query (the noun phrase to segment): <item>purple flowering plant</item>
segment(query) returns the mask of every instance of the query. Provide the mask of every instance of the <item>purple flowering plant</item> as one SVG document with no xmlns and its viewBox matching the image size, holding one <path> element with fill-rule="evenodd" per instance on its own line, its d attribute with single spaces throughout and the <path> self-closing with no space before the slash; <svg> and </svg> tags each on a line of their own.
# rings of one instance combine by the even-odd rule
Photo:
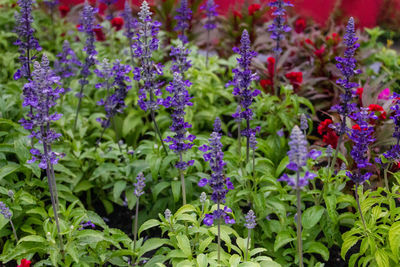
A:
<svg viewBox="0 0 400 267">
<path fill-rule="evenodd" d="M 174 18 L 177 22 L 177 24 L 173 30 L 178 31 L 178 37 L 182 42 L 184 44 L 188 43 L 188 39 L 187 32 L 188 31 L 190 26 L 190 22 L 192 18 L 192 11 L 189 6 L 188 1 L 189 0 L 180 0 L 180 5 L 178 9 L 177 7 L 176 13 L 177 13 Z"/>
</svg>

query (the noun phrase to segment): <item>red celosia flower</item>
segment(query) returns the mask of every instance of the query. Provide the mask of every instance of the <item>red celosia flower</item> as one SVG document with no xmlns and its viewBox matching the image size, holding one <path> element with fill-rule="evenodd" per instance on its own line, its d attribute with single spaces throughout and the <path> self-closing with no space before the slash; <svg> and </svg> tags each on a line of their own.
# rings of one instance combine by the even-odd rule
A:
<svg viewBox="0 0 400 267">
<path fill-rule="evenodd" d="M 306 20 L 302 18 L 298 18 L 300 19 L 297 19 L 295 23 L 295 27 L 294 28 L 296 33 L 300 33 L 304 32 L 304 31 L 306 27 Z"/>
<path fill-rule="evenodd" d="M 19 264 L 18 267 L 30 267 L 31 261 L 26 259 L 22 259 L 21 262 L 20 266 Z"/>
<path fill-rule="evenodd" d="M 340 43 L 341 39 L 339 35 L 340 34 L 334 33 L 333 32 L 331 36 L 327 36 L 326 39 L 326 41 L 331 41 L 332 39 L 332 43 L 335 45 L 338 45 Z"/>
<path fill-rule="evenodd" d="M 96 40 L 99 41 L 105 41 L 106 39 L 104 34 L 101 28 L 94 28 L 93 30 L 96 36 Z"/>
<path fill-rule="evenodd" d="M 275 63 L 276 61 L 274 57 L 268 57 L 267 61 L 268 63 L 268 64 L 267 68 L 270 76 L 274 76 L 275 67 Z"/>
<path fill-rule="evenodd" d="M 377 104 L 370 104 L 368 108 L 369 108 L 369 111 L 373 112 L 377 112 L 381 113 L 379 115 L 379 119 L 385 120 L 387 118 L 386 113 L 383 108 L 383 107 Z"/>
<path fill-rule="evenodd" d="M 364 88 L 360 87 L 361 88 L 357 88 L 356 93 L 360 99 L 362 99 L 362 95 L 364 90 Z"/>
<path fill-rule="evenodd" d="M 267 68 L 268 74 L 267 72 L 268 79 L 261 80 L 260 83 L 264 90 L 264 91 L 268 92 L 267 87 L 269 86 L 273 88 L 274 84 L 274 80 L 275 64 L 275 58 L 271 57 L 270 56 L 267 60 Z"/>
<path fill-rule="evenodd" d="M 314 53 L 317 57 L 322 58 L 323 55 L 325 51 L 325 46 L 321 45 L 321 46 L 320 48 L 315 50 Z"/>
<path fill-rule="evenodd" d="M 113 28 L 114 26 L 116 30 L 117 31 L 121 30 L 123 25 L 124 25 L 124 21 L 123 18 L 119 17 L 115 17 L 111 20 L 111 24 Z"/>
<path fill-rule="evenodd" d="M 70 10 L 69 6 L 65 5 L 61 5 L 58 7 L 61 17 L 64 18 L 70 11 Z"/>
<path fill-rule="evenodd" d="M 313 46 L 315 46 L 314 42 L 311 40 L 307 38 L 305 41 L 305 43 L 309 44 Z"/>
<path fill-rule="evenodd" d="M 243 17 L 241 13 L 235 10 L 233 12 L 234 18 L 237 18 L 242 19 Z"/>
<path fill-rule="evenodd" d="M 255 12 L 259 11 L 261 7 L 259 4 L 253 4 L 249 6 L 248 9 L 248 14 L 251 16 L 253 16 Z"/>
<path fill-rule="evenodd" d="M 98 13 L 103 16 L 105 15 L 105 12 L 107 8 L 107 5 L 104 3 L 99 3 L 98 8 Z"/>
<path fill-rule="evenodd" d="M 297 85 L 301 84 L 303 80 L 303 76 L 302 72 L 292 72 L 285 74 L 285 77 L 289 80 L 292 85 Z"/>
<path fill-rule="evenodd" d="M 333 130 L 328 126 L 334 122 L 330 119 L 326 119 L 320 123 L 318 127 L 318 132 L 321 136 L 322 135 L 330 130 Z"/>
<path fill-rule="evenodd" d="M 262 79 L 261 81 L 260 79 L 260 86 L 261 84 L 262 88 L 267 89 L 267 86 L 270 86 L 272 84 L 271 81 L 271 80 Z"/>
<path fill-rule="evenodd" d="M 323 136 L 323 142 L 324 142 L 329 145 L 330 145 L 334 148 L 336 148 L 337 147 L 338 139 L 339 138 L 335 132 L 331 129 Z"/>
</svg>

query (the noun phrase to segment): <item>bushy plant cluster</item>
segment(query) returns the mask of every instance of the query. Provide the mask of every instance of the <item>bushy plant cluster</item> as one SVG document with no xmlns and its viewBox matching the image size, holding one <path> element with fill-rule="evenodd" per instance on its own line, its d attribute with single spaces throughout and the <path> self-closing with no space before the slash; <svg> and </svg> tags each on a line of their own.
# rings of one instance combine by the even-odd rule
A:
<svg viewBox="0 0 400 267">
<path fill-rule="evenodd" d="M 139 8 L 126 1 L 122 12 L 115 10 L 115 1 L 103 1 L 97 6 L 88 1 L 77 7 L 61 5 L 56 1 L 2 0 L 0 19 L 0 87 L 2 94 L 0 101 L 0 263 L 22 266 L 275 266 L 397 266 L 400 262 L 400 131 L 399 54 L 388 45 L 380 42 L 384 32 L 378 28 L 357 32 L 356 21 L 350 17 L 347 24 L 321 28 L 301 18 L 292 17 L 291 1 L 273 0 L 264 5 L 250 4 L 223 17 L 218 14 L 218 0 L 160 1 L 151 6 L 144 0 Z"/>
</svg>

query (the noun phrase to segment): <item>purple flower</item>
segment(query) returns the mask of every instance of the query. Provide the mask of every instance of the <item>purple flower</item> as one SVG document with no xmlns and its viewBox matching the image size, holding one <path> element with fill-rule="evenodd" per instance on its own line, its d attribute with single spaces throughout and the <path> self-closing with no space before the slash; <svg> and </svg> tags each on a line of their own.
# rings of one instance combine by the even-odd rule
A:
<svg viewBox="0 0 400 267">
<path fill-rule="evenodd" d="M 170 57 L 171 56 L 173 61 L 173 65 L 171 67 L 172 72 L 177 72 L 182 74 L 183 75 L 192 65 L 191 66 L 191 61 L 187 59 L 188 55 L 190 54 L 190 50 L 185 48 L 181 45 L 177 47 L 171 47 Z"/>
<path fill-rule="evenodd" d="M 15 31 L 18 37 L 14 45 L 19 46 L 19 51 L 20 55 L 19 59 L 21 66 L 14 75 L 14 79 L 17 80 L 22 77 L 27 78 L 31 78 L 31 73 L 30 66 L 32 61 L 35 57 L 36 51 L 41 51 L 42 49 L 39 44 L 37 40 L 33 35 L 35 31 L 32 27 L 33 20 L 32 13 L 32 4 L 35 3 L 33 0 L 18 0 L 18 4 L 20 8 L 20 12 L 15 14 L 15 18 L 16 22 Z"/>
<path fill-rule="evenodd" d="M 59 76 L 63 79 L 70 77 L 72 77 L 76 75 L 78 71 L 78 67 L 79 67 L 83 66 L 77 57 L 74 51 L 71 49 L 70 44 L 66 39 L 63 44 L 62 51 L 62 52 L 57 55 L 57 58 L 54 64 L 54 70 L 55 74 Z"/>
<path fill-rule="evenodd" d="M 57 86 L 54 90 L 53 86 L 59 84 L 60 77 L 56 76 L 49 66 L 49 62 L 46 55 L 43 53 L 42 62 L 40 63 L 36 61 L 34 63 L 34 69 L 32 73 L 32 80 L 25 84 L 23 106 L 30 106 L 31 110 L 28 114 L 26 119 L 24 118 L 20 120 L 20 122 L 24 128 L 31 131 L 30 137 L 38 139 L 39 143 L 43 144 L 43 152 L 40 151 L 34 148 L 31 149 L 32 159 L 28 162 L 33 164 L 36 160 L 40 161 L 39 168 L 46 169 L 49 164 L 56 164 L 62 155 L 55 152 L 51 151 L 51 145 L 54 141 L 58 140 L 61 135 L 50 128 L 51 122 L 60 119 L 63 114 L 55 113 L 51 113 L 51 108 L 56 105 L 56 101 L 64 91 L 64 89 Z"/>
<path fill-rule="evenodd" d="M 131 70 L 131 66 L 121 64 L 119 60 L 116 60 L 112 68 L 105 58 L 102 65 L 103 66 L 102 70 L 97 70 L 95 71 L 98 76 L 103 78 L 105 82 L 97 84 L 95 88 L 105 88 L 107 91 L 107 96 L 105 100 L 101 99 L 97 104 L 104 106 L 106 114 L 106 118 L 104 119 L 99 118 L 97 119 L 101 124 L 103 128 L 109 128 L 112 119 L 117 113 L 122 113 L 125 108 L 125 99 L 127 94 L 131 87 L 128 83 L 132 82 L 131 81 L 128 75 Z M 109 81 L 113 78 L 114 79 L 112 83 Z"/>
<path fill-rule="evenodd" d="M 256 223 L 256 218 L 255 214 L 253 210 L 249 210 L 249 211 L 245 217 L 246 223 L 243 225 L 248 229 L 254 229 L 257 224 Z"/>
<path fill-rule="evenodd" d="M 253 116 L 253 112 L 250 107 L 253 101 L 253 98 L 260 94 L 260 91 L 256 89 L 252 90 L 251 85 L 252 81 L 257 80 L 258 76 L 250 70 L 251 60 L 258 54 L 252 50 L 251 51 L 250 42 L 248 31 L 244 30 L 242 34 L 241 40 L 241 44 L 240 48 L 235 47 L 233 50 L 234 52 L 239 54 L 240 56 L 237 60 L 238 64 L 238 68 L 232 70 L 234 76 L 233 80 L 228 83 L 227 86 L 234 86 L 233 93 L 238 99 L 240 107 L 232 116 L 240 122 L 242 119 L 246 120 L 247 126 L 241 133 L 242 135 L 247 137 L 249 143 L 249 137 L 253 134 L 255 130 L 250 128 L 250 122 Z"/>
<path fill-rule="evenodd" d="M 188 6 L 188 1 L 186 0 L 181 0 L 181 2 L 180 7 L 176 10 L 177 14 L 173 19 L 177 20 L 177 24 L 174 30 L 179 32 L 178 37 L 182 42 L 184 44 L 188 43 L 188 39 L 186 35 L 185 36 L 185 31 L 189 29 L 189 23 L 192 18 L 192 11 Z"/>
<path fill-rule="evenodd" d="M 347 117 L 351 114 L 357 111 L 356 104 L 351 102 L 355 93 L 354 92 L 353 88 L 358 87 L 358 83 L 350 81 L 354 75 L 361 73 L 361 71 L 356 69 L 356 61 L 354 57 L 356 50 L 360 45 L 356 42 L 358 39 L 355 34 L 355 30 L 354 19 L 351 17 L 348 22 L 346 29 L 346 33 L 344 36 L 344 42 L 346 49 L 343 57 L 336 57 L 337 65 L 336 63 L 337 68 L 342 72 L 343 78 L 337 80 L 337 84 L 341 86 L 344 90 L 344 94 L 341 94 L 340 99 L 341 99 L 341 103 L 332 107 L 332 110 L 338 112 L 342 117 L 341 123 L 333 126 L 339 135 L 345 134 L 348 130 L 345 122 Z"/>
<path fill-rule="evenodd" d="M 3 215 L 5 219 L 9 220 L 12 216 L 12 213 L 11 213 L 9 208 L 1 201 L 0 202 L 0 214 L 2 214 Z"/>
<path fill-rule="evenodd" d="M 271 39 L 275 40 L 276 42 L 276 46 L 274 49 L 275 54 L 277 55 L 281 54 L 282 50 L 280 46 L 280 41 L 284 39 L 284 33 L 290 32 L 291 28 L 287 25 L 285 23 L 286 19 L 285 18 L 286 12 L 285 7 L 290 7 L 294 6 L 288 1 L 287 2 L 282 0 L 277 0 L 268 4 L 274 10 L 272 14 L 274 16 L 273 23 L 268 27 L 268 31 L 271 32 Z"/>
<path fill-rule="evenodd" d="M 300 119 L 300 129 L 304 131 L 306 131 L 307 130 L 309 126 L 308 125 L 308 120 L 306 115 L 305 114 L 301 114 Z"/>
<path fill-rule="evenodd" d="M 157 109 L 159 105 L 161 105 L 163 101 L 160 97 L 162 93 L 160 87 L 163 84 L 157 81 L 157 77 L 163 74 L 162 67 L 160 64 L 156 65 L 152 59 L 152 52 L 158 50 L 159 42 L 157 37 L 161 23 L 152 20 L 151 16 L 152 14 L 149 10 L 150 8 L 147 2 L 143 1 L 140 12 L 138 13 L 139 17 L 138 27 L 139 31 L 134 39 L 135 41 L 132 47 L 134 51 L 134 56 L 139 59 L 139 67 L 136 67 L 133 71 L 135 81 L 143 81 L 143 85 L 139 90 L 139 96 L 138 105 L 145 111 L 149 109 L 153 111 Z"/>
<path fill-rule="evenodd" d="M 296 177 L 290 177 L 286 174 L 283 175 L 277 180 L 287 182 L 289 186 L 296 187 L 303 187 L 308 184 L 308 180 L 312 179 L 316 177 L 316 175 L 307 171 L 304 176 L 305 177 L 300 177 L 300 171 L 306 166 L 308 158 L 315 159 L 321 155 L 321 151 L 312 150 L 308 153 L 307 148 L 308 144 L 306 138 L 301 130 L 298 126 L 294 126 L 291 133 L 289 143 L 290 149 L 287 154 L 288 154 L 290 163 L 287 166 L 288 169 L 296 172 Z"/>
<path fill-rule="evenodd" d="M 350 138 L 353 142 L 353 147 L 350 153 L 354 161 L 357 166 L 355 173 L 347 172 L 347 176 L 351 179 L 356 183 L 362 183 L 372 175 L 369 173 L 361 174 L 361 170 L 371 165 L 368 159 L 368 153 L 369 145 L 375 141 L 373 137 L 374 132 L 374 128 L 369 125 L 368 123 L 370 119 L 378 119 L 373 113 L 369 114 L 368 112 L 368 108 L 361 108 L 360 112 L 355 113 L 350 117 L 358 123 L 354 125 L 349 135 Z"/>
<path fill-rule="evenodd" d="M 137 181 L 138 182 L 134 183 L 134 193 L 137 198 L 138 198 L 145 193 L 144 192 L 143 190 L 146 184 L 145 183 L 145 178 L 143 174 L 143 173 L 140 172 L 137 177 Z"/>
<path fill-rule="evenodd" d="M 209 162 L 210 167 L 212 171 L 211 177 L 208 179 L 204 178 L 197 184 L 201 187 L 209 184 L 212 189 L 211 200 L 218 204 L 225 202 L 226 195 L 228 191 L 233 189 L 233 185 L 228 177 L 225 177 L 224 172 L 224 167 L 226 164 L 223 159 L 224 155 L 222 151 L 221 134 L 221 120 L 217 117 L 214 123 L 214 130 L 211 135 L 209 140 L 210 144 L 202 146 L 201 151 L 208 152 L 203 156 L 205 160 Z M 230 217 L 226 214 L 226 210 L 217 209 L 213 214 L 213 219 L 225 218 L 225 221 L 230 221 Z M 204 219 L 205 224 L 209 225 L 208 223 L 212 222 L 209 216 Z"/>
<path fill-rule="evenodd" d="M 164 141 L 170 143 L 169 148 L 179 155 L 179 160 L 176 165 L 177 168 L 183 170 L 194 163 L 193 159 L 187 162 L 182 160 L 182 153 L 192 148 L 194 139 L 197 138 L 192 134 L 187 135 L 187 129 L 189 129 L 193 126 L 184 120 L 185 113 L 185 107 L 194 105 L 189 101 L 193 98 L 188 94 L 188 89 L 191 84 L 188 80 L 184 81 L 181 74 L 175 71 L 173 80 L 170 84 L 166 89 L 173 96 L 167 97 L 164 101 L 164 106 L 168 108 L 173 108 L 173 113 L 171 114 L 172 120 L 172 124 L 169 129 L 175 133 L 174 137 L 168 136 Z"/>
<path fill-rule="evenodd" d="M 83 230 L 88 227 L 92 228 L 93 229 L 95 228 L 95 224 L 92 223 L 90 219 L 89 221 L 85 222 L 83 220 L 80 224 L 80 226 L 79 230 Z"/>
<path fill-rule="evenodd" d="M 216 28 L 216 18 L 218 15 L 217 9 L 218 5 L 217 4 L 216 5 L 214 0 L 207 0 L 207 2 L 203 5 L 201 7 L 202 10 L 204 10 L 207 18 L 204 28 L 208 31 L 210 31 Z"/>
<path fill-rule="evenodd" d="M 394 126 L 394 131 L 392 136 L 395 138 L 396 142 L 391 148 L 391 149 L 384 153 L 383 152 L 383 156 L 388 160 L 391 161 L 396 161 L 400 159 L 400 94 L 394 92 L 392 97 L 394 105 L 391 108 L 392 112 L 393 110 L 393 115 L 389 117 L 393 120 Z"/>
<path fill-rule="evenodd" d="M 138 22 L 134 17 L 133 19 L 132 10 L 128 0 L 125 1 L 124 11 L 122 12 L 122 16 L 124 20 L 124 29 L 125 27 L 124 35 L 130 40 L 134 37 L 135 33 L 135 29 L 136 30 L 138 26 Z"/>
<path fill-rule="evenodd" d="M 81 98 L 84 96 L 83 91 L 83 86 L 88 84 L 87 77 L 91 74 L 90 69 L 96 62 L 95 56 L 98 55 L 94 45 L 95 39 L 94 29 L 101 27 L 97 25 L 95 27 L 95 18 L 94 16 L 97 11 L 86 1 L 83 8 L 80 19 L 80 24 L 79 31 L 84 32 L 86 36 L 85 46 L 83 50 L 86 54 L 86 57 L 80 73 L 82 77 L 79 82 L 81 85 L 81 92 L 76 97 Z"/>
</svg>

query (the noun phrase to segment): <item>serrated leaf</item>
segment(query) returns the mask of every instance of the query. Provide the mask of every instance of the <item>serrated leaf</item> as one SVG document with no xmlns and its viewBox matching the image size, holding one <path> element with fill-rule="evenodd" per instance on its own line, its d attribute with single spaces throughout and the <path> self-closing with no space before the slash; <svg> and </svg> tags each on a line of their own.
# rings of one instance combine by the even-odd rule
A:
<svg viewBox="0 0 400 267">
<path fill-rule="evenodd" d="M 192 257 L 191 247 L 190 242 L 187 236 L 185 235 L 180 234 L 176 237 L 178 244 L 178 246 L 183 252 L 188 259 L 191 259 Z"/>
<path fill-rule="evenodd" d="M 390 263 L 388 254 L 383 250 L 385 249 L 377 249 L 375 253 L 375 259 L 377 263 L 378 267 L 390 267 Z"/>
<path fill-rule="evenodd" d="M 344 260 L 349 249 L 355 245 L 359 239 L 359 237 L 355 236 L 349 236 L 343 240 L 343 242 L 341 250 L 341 256 Z"/>
</svg>

